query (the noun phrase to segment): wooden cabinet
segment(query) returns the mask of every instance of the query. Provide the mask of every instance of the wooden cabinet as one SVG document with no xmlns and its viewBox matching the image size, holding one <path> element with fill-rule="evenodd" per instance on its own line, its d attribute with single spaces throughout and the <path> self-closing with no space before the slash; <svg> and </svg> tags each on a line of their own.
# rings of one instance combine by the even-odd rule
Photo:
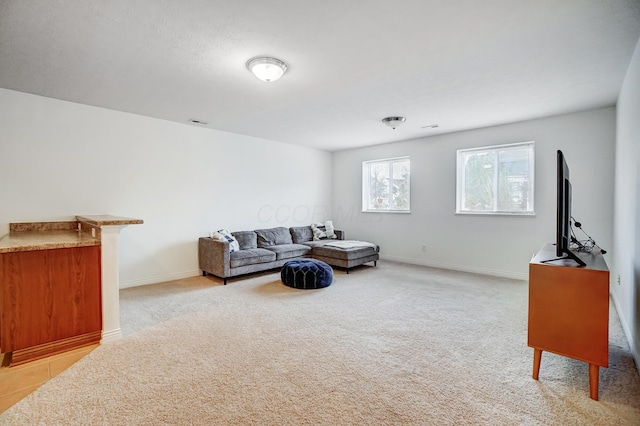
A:
<svg viewBox="0 0 640 426">
<path fill-rule="evenodd" d="M 101 266 L 100 245 L 93 246 L 0 253 L 0 353 L 12 352 L 11 366 L 77 347 L 100 342 L 102 329 L 101 298 Z"/>
<path fill-rule="evenodd" d="M 609 271 L 601 253 L 580 253 L 579 257 L 586 263 L 587 267 L 581 267 L 571 260 L 556 260 L 555 246 L 549 243 L 539 251 L 530 262 L 529 277 L 528 345 L 534 349 L 533 378 L 538 380 L 542 351 L 551 352 L 589 363 L 590 387 L 590 395 L 593 400 L 598 400 L 598 383 L 599 367 L 608 367 L 609 275 Z"/>
</svg>

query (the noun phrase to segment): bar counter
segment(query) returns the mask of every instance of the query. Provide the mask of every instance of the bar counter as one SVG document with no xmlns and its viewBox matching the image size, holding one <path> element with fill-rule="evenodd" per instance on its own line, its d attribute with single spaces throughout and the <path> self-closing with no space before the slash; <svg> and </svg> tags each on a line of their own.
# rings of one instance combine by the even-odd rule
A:
<svg viewBox="0 0 640 426">
<path fill-rule="evenodd" d="M 118 236 L 120 229 L 128 225 L 144 223 L 141 219 L 107 215 L 75 216 L 75 220 L 54 222 L 25 222 L 9 224 L 9 233 L 0 238 L 0 354 L 4 354 L 2 362 L 14 366 L 80 347 L 116 339 L 121 336 L 119 314 Z"/>
</svg>

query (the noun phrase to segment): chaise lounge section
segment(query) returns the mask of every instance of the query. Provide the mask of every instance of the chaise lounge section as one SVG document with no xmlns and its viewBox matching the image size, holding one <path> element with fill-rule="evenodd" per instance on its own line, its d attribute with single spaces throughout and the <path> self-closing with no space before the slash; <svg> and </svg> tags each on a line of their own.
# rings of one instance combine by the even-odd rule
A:
<svg viewBox="0 0 640 426">
<path fill-rule="evenodd" d="M 372 243 L 356 241 L 344 241 L 344 232 L 335 229 L 336 239 L 314 240 L 311 226 L 285 228 L 283 227 L 234 232 L 230 233 L 238 242 L 239 250 L 230 253 L 229 241 L 219 241 L 209 237 L 199 237 L 198 257 L 199 267 L 203 272 L 203 276 L 209 274 L 223 279 L 225 286 L 228 278 L 282 267 L 289 260 L 302 257 L 309 257 L 324 261 L 330 265 L 345 268 L 348 274 L 350 269 L 368 262 L 374 262 L 375 267 L 379 258 L 379 247 Z"/>
</svg>

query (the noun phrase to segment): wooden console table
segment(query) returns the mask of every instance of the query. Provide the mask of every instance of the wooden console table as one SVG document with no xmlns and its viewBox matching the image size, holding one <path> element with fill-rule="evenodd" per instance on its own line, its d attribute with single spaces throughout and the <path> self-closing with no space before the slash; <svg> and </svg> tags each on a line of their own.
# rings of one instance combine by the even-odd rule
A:
<svg viewBox="0 0 640 426">
<path fill-rule="evenodd" d="M 538 381 L 542 352 L 547 351 L 589 363 L 590 398 L 598 400 L 599 367 L 608 367 L 609 275 L 609 271 L 602 255 L 598 252 L 577 254 L 586 263 L 586 267 L 581 267 L 571 260 L 552 260 L 557 258 L 554 244 L 547 244 L 532 258 L 529 267 L 528 345 L 534 349 L 533 378 Z"/>
</svg>

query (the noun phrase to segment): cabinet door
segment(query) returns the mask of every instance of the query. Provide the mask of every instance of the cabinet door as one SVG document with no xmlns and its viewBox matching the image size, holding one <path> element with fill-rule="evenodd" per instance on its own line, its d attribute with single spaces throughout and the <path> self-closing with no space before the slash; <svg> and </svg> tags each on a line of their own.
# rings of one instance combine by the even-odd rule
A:
<svg viewBox="0 0 640 426">
<path fill-rule="evenodd" d="M 2 309 L 0 325 L 0 349 L 3 353 L 26 348 L 101 330 L 100 246 L 83 247 L 7 253 L 1 254 L 0 281 L 2 296 Z"/>
</svg>

